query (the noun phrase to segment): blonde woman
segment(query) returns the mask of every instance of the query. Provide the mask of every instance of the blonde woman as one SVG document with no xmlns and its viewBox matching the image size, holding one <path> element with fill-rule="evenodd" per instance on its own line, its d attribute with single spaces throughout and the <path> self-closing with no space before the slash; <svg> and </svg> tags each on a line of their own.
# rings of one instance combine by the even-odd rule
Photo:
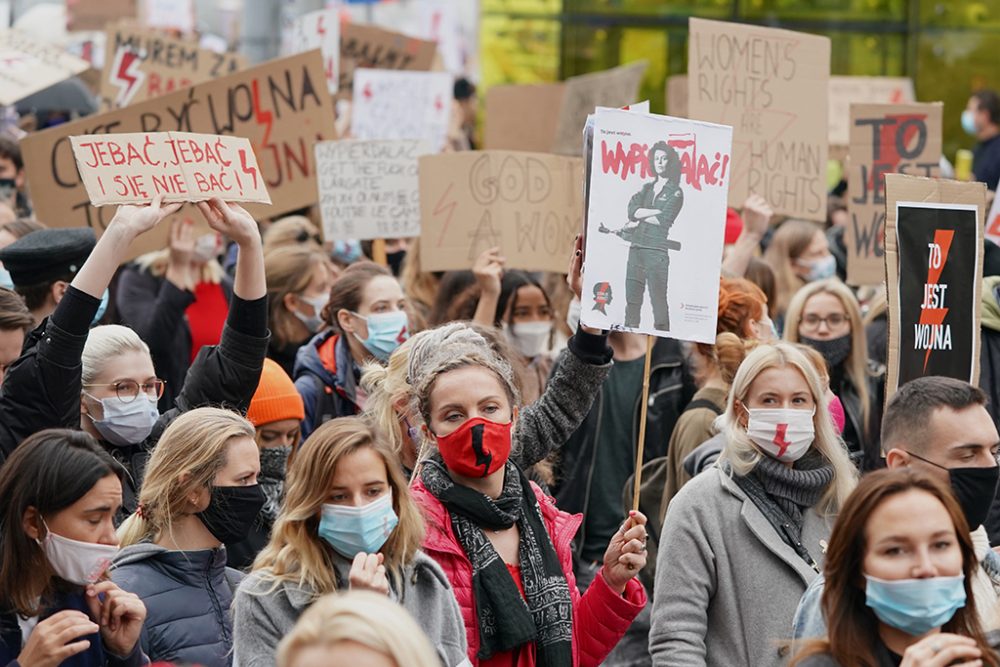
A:
<svg viewBox="0 0 1000 667">
<path fill-rule="evenodd" d="M 775 280 L 775 298 L 773 303 L 769 303 L 770 313 L 780 332 L 785 319 L 785 313 L 794 294 L 808 282 L 834 277 L 836 266 L 836 260 L 830 252 L 827 239 L 820 225 L 805 221 L 792 219 L 786 221 L 777 228 L 764 254 L 764 259 L 773 269 Z"/>
<path fill-rule="evenodd" d="M 139 596 L 147 606 L 147 621 L 141 636 L 142 648 L 152 661 L 181 662 L 213 667 L 224 667 L 231 664 L 232 626 L 228 611 L 239 574 L 227 569 L 225 543 L 243 541 L 266 498 L 257 481 L 261 466 L 253 426 L 238 414 L 215 408 L 198 408 L 178 417 L 166 430 L 148 462 L 138 510 L 118 529 L 122 550 L 113 562 L 112 580 L 122 588 Z"/>
<path fill-rule="evenodd" d="M 441 663 L 423 632 L 410 615 L 399 605 L 382 596 L 363 590 L 324 596 L 304 613 L 290 634 L 280 643 L 277 656 L 277 667 L 355 667 L 362 665 L 385 667 L 440 667 Z"/>
<path fill-rule="evenodd" d="M 219 344 L 232 295 L 233 283 L 217 260 L 223 249 L 222 237 L 212 229 L 197 235 L 193 221 L 177 218 L 171 228 L 168 247 L 142 255 L 123 269 L 115 294 L 116 307 L 122 324 L 134 329 L 149 346 L 157 371 L 166 382 L 160 408 L 167 409 L 179 392 L 188 368 L 202 346 Z"/>
<path fill-rule="evenodd" d="M 792 620 L 800 597 L 820 570 L 834 517 L 855 485 L 856 474 L 825 407 L 824 387 L 818 372 L 803 353 L 787 342 L 759 346 L 746 356 L 735 375 L 720 426 L 726 440 L 718 466 L 692 479 L 675 497 L 668 508 L 659 545 L 650 645 L 654 666 L 752 665 L 763 667 L 783 665 L 789 648 L 781 643 L 792 635 Z"/>
<path fill-rule="evenodd" d="M 328 301 L 336 277 L 331 263 L 325 253 L 313 244 L 296 244 L 278 247 L 265 253 L 265 272 L 269 301 L 269 327 L 273 335 L 268 350 L 268 356 L 277 362 L 288 375 L 292 376 L 297 351 L 314 335 L 325 327 L 322 312 Z"/>
<path fill-rule="evenodd" d="M 299 215 L 289 215 L 276 220 L 267 227 L 263 234 L 263 246 L 265 254 L 269 253 L 277 248 L 291 246 L 300 246 L 321 250 L 323 245 L 323 241 L 319 229 L 307 217 Z"/>
<path fill-rule="evenodd" d="M 836 278 L 810 283 L 797 292 L 787 310 L 784 337 L 787 341 L 804 344 L 817 350 L 825 359 L 829 373 L 831 391 L 841 399 L 846 417 L 843 438 L 850 451 L 864 454 L 864 466 L 867 471 L 879 466 L 880 459 L 878 426 L 881 422 L 881 378 L 875 375 L 868 361 L 866 336 L 858 303 L 850 289 Z"/>
<path fill-rule="evenodd" d="M 325 594 L 350 589 L 368 589 L 399 602 L 412 616 L 431 641 L 446 667 L 462 664 L 466 648 L 462 618 L 452 590 L 440 568 L 419 549 L 424 534 L 423 519 L 410 495 L 396 455 L 369 422 L 360 417 L 344 417 L 324 423 L 302 444 L 289 466 L 285 483 L 285 500 L 273 527 L 271 540 L 255 561 L 251 574 L 241 583 L 234 602 L 235 662 L 241 667 L 273 666 L 278 644 L 309 606 Z"/>
</svg>

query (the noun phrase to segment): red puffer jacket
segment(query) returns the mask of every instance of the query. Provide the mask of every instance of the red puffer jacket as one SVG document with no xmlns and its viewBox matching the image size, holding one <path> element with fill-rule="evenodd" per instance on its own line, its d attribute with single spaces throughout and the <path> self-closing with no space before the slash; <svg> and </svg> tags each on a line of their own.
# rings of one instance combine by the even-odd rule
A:
<svg viewBox="0 0 1000 667">
<path fill-rule="evenodd" d="M 573 667 L 597 667 L 615 646 L 647 602 L 646 592 L 637 579 L 630 580 L 622 597 L 613 592 L 600 571 L 583 597 L 579 594 L 573 572 L 571 542 L 582 521 L 582 514 L 572 515 L 558 510 L 553 500 L 532 483 L 542 516 L 568 582 L 574 609 Z M 444 570 L 455 592 L 467 630 L 469 659 L 474 667 L 480 664 L 477 655 L 480 646 L 479 631 L 473 595 L 471 563 L 453 532 L 449 513 L 442 503 L 429 492 L 418 477 L 410 491 L 425 515 L 426 535 L 423 548 Z"/>
</svg>

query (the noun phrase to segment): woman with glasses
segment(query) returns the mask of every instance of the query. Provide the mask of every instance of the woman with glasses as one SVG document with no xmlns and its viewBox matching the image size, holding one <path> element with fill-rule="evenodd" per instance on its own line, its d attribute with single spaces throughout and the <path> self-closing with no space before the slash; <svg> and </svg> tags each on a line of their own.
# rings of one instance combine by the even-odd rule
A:
<svg viewBox="0 0 1000 667">
<path fill-rule="evenodd" d="M 165 382 L 158 377 L 149 348 L 132 329 L 112 324 L 94 328 L 87 339 L 82 356 L 82 389 L 79 408 L 81 428 L 96 438 L 129 472 L 123 483 L 122 519 L 136 509 L 136 499 L 146 461 L 167 425 L 179 414 L 201 406 L 222 405 L 242 411 L 248 408 L 259 380 L 268 341 L 265 283 L 260 237 L 254 219 L 241 207 L 214 199 L 197 204 L 210 227 L 234 240 L 239 249 L 232 301 L 219 346 L 204 347 L 195 359 L 170 409 L 161 414 L 156 403 L 164 393 Z"/>
<path fill-rule="evenodd" d="M 845 426 L 842 436 L 851 453 L 863 453 L 865 470 L 879 466 L 879 439 L 878 426 L 881 422 L 882 392 L 880 378 L 868 360 L 866 338 L 858 303 L 851 290 L 836 278 L 810 283 L 797 292 L 788 307 L 784 336 L 785 340 L 806 344 L 822 354 L 829 369 L 830 389 L 841 401 L 845 414 Z"/>
</svg>

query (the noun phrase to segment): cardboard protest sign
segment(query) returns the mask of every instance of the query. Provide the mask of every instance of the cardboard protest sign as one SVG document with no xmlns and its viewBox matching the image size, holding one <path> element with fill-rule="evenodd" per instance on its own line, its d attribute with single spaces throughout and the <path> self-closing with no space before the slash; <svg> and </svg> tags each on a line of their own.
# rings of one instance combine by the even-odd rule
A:
<svg viewBox="0 0 1000 667">
<path fill-rule="evenodd" d="M 731 164 L 732 128 L 680 119 L 615 110 L 597 112 L 594 123 L 581 322 L 589 326 L 710 343 L 715 341 L 719 281 Z"/>
<path fill-rule="evenodd" d="M 915 101 L 913 81 L 907 77 L 831 76 L 829 80 L 828 116 L 829 142 L 831 146 L 848 146 L 850 141 L 850 106 L 857 104 L 909 104 Z"/>
<path fill-rule="evenodd" d="M 39 42 L 32 36 L 13 29 L 0 31 L 0 105 L 10 105 L 32 94 L 88 69 L 89 65 L 86 61 L 76 57 L 55 46 Z"/>
<path fill-rule="evenodd" d="M 847 249 L 847 281 L 853 285 L 880 284 L 885 280 L 884 246 L 885 194 L 883 176 L 889 172 L 923 176 L 938 176 L 942 146 L 942 103 L 900 105 L 851 105 L 851 137 L 850 158 L 847 171 L 849 223 L 843 238 Z"/>
<path fill-rule="evenodd" d="M 38 218 L 51 226 L 80 227 L 88 224 L 101 234 L 114 213 L 113 207 L 93 208 L 76 167 L 69 137 L 79 135 L 166 131 L 193 132 L 247 137 L 253 147 L 273 205 L 250 204 L 245 208 L 257 217 L 271 217 L 317 202 L 316 174 L 312 147 L 315 141 L 335 138 L 333 104 L 326 87 L 319 50 L 274 61 L 132 106 L 89 117 L 29 135 L 21 143 L 27 178 Z M 167 228 L 163 225 L 159 235 L 143 235 L 140 250 L 164 246 Z"/>
<path fill-rule="evenodd" d="M 413 237 L 420 235 L 420 207 L 418 169 L 418 158 L 429 152 L 425 144 L 417 140 L 376 141 L 343 140 L 317 143 L 315 147 L 319 193 L 319 206 L 326 240 L 340 240 Z"/>
<path fill-rule="evenodd" d="M 106 67 L 100 81 L 99 95 L 104 109 L 117 108 L 149 99 L 199 83 L 230 74 L 245 67 L 245 60 L 241 55 L 230 53 L 217 53 L 200 47 L 196 42 L 176 39 L 157 32 L 125 24 L 116 24 L 107 31 L 105 54 Z"/>
<path fill-rule="evenodd" d="M 351 118 L 351 135 L 359 139 L 420 139 L 426 141 L 433 152 L 440 152 L 445 143 L 451 111 L 453 79 L 448 72 L 402 72 L 361 68 L 355 71 L 355 92 Z"/>
<path fill-rule="evenodd" d="M 169 30 L 175 30 L 183 34 L 192 34 L 195 29 L 195 15 L 194 0 L 140 0 L 140 16 L 144 25 L 151 28 L 159 28 Z"/>
<path fill-rule="evenodd" d="M 565 93 L 565 84 L 561 83 L 523 85 L 501 85 L 490 87 L 486 93 L 485 110 L 484 147 L 489 150 L 499 149 L 532 152 L 552 152 L 560 111 Z"/>
<path fill-rule="evenodd" d="M 188 202 L 201 201 L 216 197 L 229 201 L 271 203 L 250 143 L 246 138 L 178 132 L 155 132 L 106 135 L 71 136 L 70 140 L 79 171 L 93 206 L 148 203 L 158 195 L 163 195 L 163 202 Z"/>
<path fill-rule="evenodd" d="M 414 38 L 398 33 L 371 26 L 345 22 L 341 27 L 338 98 L 350 99 L 353 91 L 354 73 L 357 68 L 387 69 L 413 71 L 429 71 L 434 63 L 436 49 L 434 42 Z"/>
<path fill-rule="evenodd" d="M 103 31 L 109 23 L 135 17 L 137 11 L 136 0 L 65 0 L 67 16 L 67 31 L 71 32 L 86 31 Z"/>
<path fill-rule="evenodd" d="M 691 18 L 689 24 L 689 118 L 733 125 L 733 156 L 729 205 L 740 208 L 750 193 L 760 194 L 769 202 L 776 213 L 819 221 L 826 220 L 828 79 L 830 68 L 830 38 L 784 30 Z"/>
<path fill-rule="evenodd" d="M 885 175 L 887 208 L 886 225 L 886 255 L 889 337 L 888 363 L 886 393 L 890 397 L 900 385 L 919 377 L 937 375 L 959 379 L 978 386 L 980 351 L 980 308 L 983 256 L 982 222 L 985 209 L 986 184 L 975 182 L 967 183 L 894 174 Z"/>
<path fill-rule="evenodd" d="M 986 222 L 985 233 L 985 237 L 1000 246 L 1000 197 L 995 196 L 992 203 Z"/>
<path fill-rule="evenodd" d="M 675 75 L 668 77 L 666 87 L 666 103 L 667 115 L 680 118 L 686 118 L 689 116 L 688 101 L 688 75 Z"/>
<path fill-rule="evenodd" d="M 319 48 L 322 54 L 328 87 L 331 94 L 337 93 L 339 84 L 340 36 L 340 17 L 337 9 L 328 9 L 311 12 L 299 17 L 295 20 L 288 33 L 289 43 L 288 53 L 297 53 Z"/>
<path fill-rule="evenodd" d="M 597 107 L 619 108 L 631 104 L 638 99 L 639 87 L 648 65 L 647 61 L 639 61 L 611 69 L 572 77 L 566 80 L 563 100 L 556 129 L 553 152 L 564 155 L 580 155 L 582 143 L 582 133 L 588 115 L 594 112 Z"/>
<path fill-rule="evenodd" d="M 575 237 L 582 225 L 582 159 L 542 154 L 506 151 L 476 151 L 421 157 L 419 167 L 421 222 L 421 264 L 424 270 L 470 269 L 479 253 L 498 245 L 510 268 L 565 273 Z"/>
</svg>

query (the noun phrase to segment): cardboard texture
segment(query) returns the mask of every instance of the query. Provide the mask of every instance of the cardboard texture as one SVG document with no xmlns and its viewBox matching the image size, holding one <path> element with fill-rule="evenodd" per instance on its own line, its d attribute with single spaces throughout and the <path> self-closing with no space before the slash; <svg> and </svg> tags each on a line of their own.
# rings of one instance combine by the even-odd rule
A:
<svg viewBox="0 0 1000 667">
<path fill-rule="evenodd" d="M 356 68 L 365 68 L 416 71 L 429 71 L 433 66 L 436 53 L 436 46 L 434 42 L 409 37 L 405 35 L 372 26 L 350 23 L 343 23 L 341 29 L 338 99 L 351 99 L 353 91 L 354 72 Z"/>
<path fill-rule="evenodd" d="M 508 268 L 565 273 L 575 237 L 581 228 L 583 216 L 582 159 L 532 153 L 505 151 L 473 151 L 421 157 L 419 163 L 421 223 L 421 264 L 424 270 L 470 269 L 478 255 L 488 248 L 499 246 Z"/>
<path fill-rule="evenodd" d="M 88 69 L 89 65 L 86 61 L 76 57 L 55 46 L 39 42 L 34 37 L 19 31 L 11 29 L 0 32 L 0 105 L 11 105 L 32 94 Z"/>
<path fill-rule="evenodd" d="M 70 137 L 78 169 L 93 205 L 148 203 L 158 195 L 163 195 L 165 203 L 202 201 L 215 197 L 229 201 L 271 203 L 250 143 L 246 138 L 179 132 L 156 132 Z"/>
<path fill-rule="evenodd" d="M 993 200 L 986 223 L 985 230 L 985 237 L 1000 246 L 1000 197 L 994 196 Z"/>
<path fill-rule="evenodd" d="M 375 141 L 343 140 L 317 143 L 315 147 L 320 198 L 319 203 L 325 240 L 340 240 L 415 237 L 420 235 L 420 205 L 418 171 L 418 158 L 429 152 L 428 146 L 417 140 Z"/>
<path fill-rule="evenodd" d="M 340 38 L 340 17 L 337 9 L 326 9 L 308 13 L 297 18 L 292 25 L 288 35 L 289 42 L 287 53 L 298 53 L 318 48 L 322 51 L 324 66 L 329 92 L 333 94 L 337 93 L 339 84 Z"/>
<path fill-rule="evenodd" d="M 525 85 L 500 85 L 489 88 L 486 94 L 485 110 L 484 149 L 489 150 L 509 150 L 531 152 L 552 152 L 560 111 L 565 93 L 565 83 L 548 83 Z"/>
<path fill-rule="evenodd" d="M 687 118 L 689 115 L 689 103 L 688 76 L 683 74 L 668 77 L 666 87 L 666 108 L 668 116 L 680 118 Z"/>
<path fill-rule="evenodd" d="M 433 152 L 440 152 L 445 144 L 452 106 L 453 76 L 446 72 L 405 72 L 362 68 L 355 71 L 355 92 L 351 117 L 351 133 L 354 138 L 367 140 L 388 139 L 419 139 L 425 141 Z"/>
<path fill-rule="evenodd" d="M 640 85 L 649 63 L 643 60 L 603 71 L 571 77 L 565 81 L 565 92 L 559 115 L 552 152 L 559 154 L 576 156 L 580 155 L 583 139 L 583 131 L 587 116 L 595 111 L 598 106 L 617 108 L 631 104 L 638 99 Z"/>
<path fill-rule="evenodd" d="M 21 143 L 29 188 L 33 195 L 37 217 L 51 227 L 91 226 L 100 235 L 115 212 L 113 208 L 93 208 L 75 165 L 69 137 L 78 135 L 168 131 L 193 132 L 247 137 L 253 147 L 273 205 L 249 204 L 246 209 L 259 220 L 317 203 L 317 191 L 313 144 L 317 141 L 335 138 L 333 103 L 325 85 L 320 51 L 316 51 L 268 62 L 260 66 L 132 106 L 79 120 L 27 136 Z M 165 246 L 168 226 L 163 224 L 156 231 L 142 236 L 136 253 Z M 178 214 L 200 220 L 189 208 Z"/>
<path fill-rule="evenodd" d="M 888 360 L 886 395 L 887 401 L 899 386 L 916 377 L 939 375 L 963 380 L 978 386 L 980 354 L 980 311 L 983 253 L 982 223 L 985 213 L 986 184 L 916 177 L 889 173 L 886 177 L 886 268 L 888 283 Z"/>
<path fill-rule="evenodd" d="M 824 222 L 827 211 L 827 150 L 828 81 L 830 68 L 830 38 L 778 29 L 691 18 L 689 22 L 689 118 L 733 126 L 733 159 L 729 199 L 730 206 L 740 208 L 750 193 L 762 195 L 779 214 Z"/>
<path fill-rule="evenodd" d="M 195 29 L 195 11 L 194 0 L 140 0 L 140 15 L 142 23 L 147 27 L 178 31 L 186 35 L 194 33 Z"/>
<path fill-rule="evenodd" d="M 904 77 L 831 76 L 829 80 L 829 114 L 828 119 L 830 147 L 847 147 L 850 142 L 850 106 L 857 104 L 909 104 L 916 101 L 912 79 Z"/>
<path fill-rule="evenodd" d="M 67 15 L 67 32 L 86 31 L 100 31 L 105 30 L 108 24 L 125 19 L 131 19 L 137 17 L 137 7 L 136 0 L 65 0 Z"/>
<path fill-rule="evenodd" d="M 847 253 L 847 282 L 853 285 L 881 285 L 885 279 L 884 254 L 885 193 L 883 176 L 891 172 L 922 176 L 939 176 L 942 145 L 942 103 L 900 105 L 851 105 L 851 145 L 847 169 L 849 222 L 844 237 Z"/>
<path fill-rule="evenodd" d="M 221 54 L 202 48 L 194 41 L 176 39 L 155 31 L 127 24 L 116 24 L 107 30 L 105 53 L 105 68 L 100 81 L 99 95 L 102 108 L 106 110 L 126 106 L 233 73 L 245 67 L 246 62 L 242 55 L 230 53 Z"/>
<path fill-rule="evenodd" d="M 593 117 L 593 125 L 581 322 L 592 327 L 709 343 L 715 340 L 720 276 L 732 145 L 732 127 L 620 110 L 599 110 Z"/>
</svg>

